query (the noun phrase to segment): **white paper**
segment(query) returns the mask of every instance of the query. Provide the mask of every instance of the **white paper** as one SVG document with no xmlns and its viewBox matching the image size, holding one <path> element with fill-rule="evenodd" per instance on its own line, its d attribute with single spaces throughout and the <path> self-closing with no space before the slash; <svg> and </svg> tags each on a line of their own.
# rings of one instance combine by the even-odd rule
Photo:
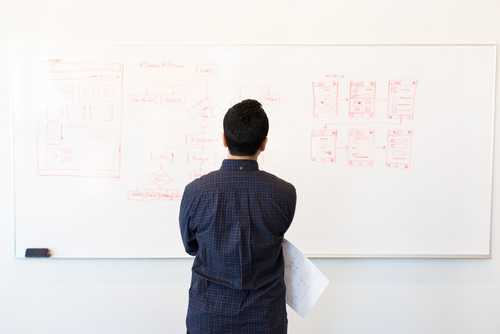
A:
<svg viewBox="0 0 500 334">
<path fill-rule="evenodd" d="M 305 317 L 312 309 L 325 289 L 330 283 L 329 279 L 296 247 L 292 243 L 285 239 L 283 243 L 283 247 L 285 267 L 286 301 L 289 306 L 298 313 L 301 317 Z"/>
</svg>

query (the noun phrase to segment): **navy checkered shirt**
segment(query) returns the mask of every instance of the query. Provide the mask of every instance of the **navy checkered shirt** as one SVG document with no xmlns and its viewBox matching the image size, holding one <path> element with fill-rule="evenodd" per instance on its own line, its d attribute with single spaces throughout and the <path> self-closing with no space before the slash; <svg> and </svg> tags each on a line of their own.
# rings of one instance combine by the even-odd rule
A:
<svg viewBox="0 0 500 334">
<path fill-rule="evenodd" d="M 186 321 L 188 334 L 282 334 L 287 332 L 286 295 L 284 280 L 284 264 L 281 244 L 285 233 L 291 224 L 294 215 L 296 202 L 296 192 L 293 185 L 269 173 L 259 170 L 257 161 L 225 159 L 219 169 L 197 179 L 187 185 L 184 191 L 179 215 L 181 235 L 186 252 L 195 257 L 192 269 L 192 278 L 189 293 L 189 303 Z"/>
</svg>

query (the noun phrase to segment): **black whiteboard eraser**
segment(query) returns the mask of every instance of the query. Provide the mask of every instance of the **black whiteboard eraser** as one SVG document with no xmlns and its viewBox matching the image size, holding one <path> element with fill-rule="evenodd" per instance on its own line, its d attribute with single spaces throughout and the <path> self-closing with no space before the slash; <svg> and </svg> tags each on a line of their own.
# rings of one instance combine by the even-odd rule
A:
<svg viewBox="0 0 500 334">
<path fill-rule="evenodd" d="M 25 253 L 25 257 L 50 257 L 51 255 L 50 250 L 47 248 L 27 248 Z"/>
</svg>

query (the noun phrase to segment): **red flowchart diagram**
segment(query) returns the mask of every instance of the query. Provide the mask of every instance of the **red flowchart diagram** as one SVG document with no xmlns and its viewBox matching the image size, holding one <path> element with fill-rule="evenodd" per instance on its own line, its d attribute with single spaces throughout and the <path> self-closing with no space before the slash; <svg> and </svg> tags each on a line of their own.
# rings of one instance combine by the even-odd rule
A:
<svg viewBox="0 0 500 334">
<path fill-rule="evenodd" d="M 131 83 L 127 94 L 128 102 L 132 107 L 136 116 L 139 112 L 142 119 L 148 119 L 145 113 L 149 112 L 152 122 L 170 122 L 170 135 L 176 144 L 177 150 L 164 149 L 152 151 L 150 157 L 144 162 L 144 171 L 139 171 L 137 176 L 140 182 L 129 191 L 128 198 L 132 200 L 180 200 L 184 184 L 215 169 L 220 162 L 221 158 L 215 148 L 221 145 L 223 139 L 211 127 L 217 119 L 217 108 L 215 94 L 217 87 L 213 83 L 217 76 L 219 69 L 217 65 L 212 63 L 186 63 L 173 60 L 162 60 L 153 62 L 141 62 L 133 66 L 134 74 L 143 83 L 137 84 Z M 158 138 L 153 138 L 154 134 L 145 133 L 142 135 L 151 140 L 150 145 L 158 145 Z"/>
<path fill-rule="evenodd" d="M 350 167 L 368 167 L 383 166 L 387 168 L 406 170 L 410 169 L 413 163 L 412 159 L 414 134 L 412 127 L 415 112 L 417 85 L 417 80 L 388 80 L 384 82 L 378 82 L 374 80 L 320 80 L 313 82 L 312 107 L 313 128 L 311 132 L 311 161 L 322 164 L 337 165 L 341 164 Z M 377 87 L 382 87 L 386 85 L 388 92 L 386 96 L 377 95 Z M 345 97 L 339 92 L 345 92 Z"/>
<path fill-rule="evenodd" d="M 152 123 L 169 122 L 170 130 L 176 137 L 170 148 L 158 148 L 164 139 L 162 131 L 151 132 L 136 130 L 134 137 L 144 136 L 149 156 L 137 164 L 136 179 L 132 181 L 124 195 L 131 200 L 179 200 L 184 182 L 201 176 L 219 167 L 222 156 L 220 133 L 211 128 L 218 120 L 220 93 L 229 95 L 226 87 L 219 87 L 214 83 L 221 75 L 219 66 L 210 62 L 186 64 L 172 60 L 134 62 L 125 72 L 123 64 L 110 62 L 77 62 L 51 59 L 48 63 L 46 100 L 42 103 L 41 116 L 36 145 L 37 171 L 39 175 L 119 178 L 123 176 L 122 159 L 123 118 L 126 125 L 138 120 L 144 128 L 152 128 Z M 329 74 L 312 80 L 302 86 L 311 97 L 310 104 L 310 158 L 313 163 L 332 167 L 339 166 L 358 169 L 379 167 L 394 170 L 410 170 L 414 164 L 413 158 L 415 134 L 413 127 L 416 115 L 417 79 L 396 79 L 378 80 L 367 78 L 352 78 Z M 282 87 L 255 80 L 234 86 L 236 96 L 243 98 L 254 97 L 270 107 L 289 106 Z M 124 74 L 132 71 L 136 80 L 129 80 L 124 85 Z"/>
</svg>

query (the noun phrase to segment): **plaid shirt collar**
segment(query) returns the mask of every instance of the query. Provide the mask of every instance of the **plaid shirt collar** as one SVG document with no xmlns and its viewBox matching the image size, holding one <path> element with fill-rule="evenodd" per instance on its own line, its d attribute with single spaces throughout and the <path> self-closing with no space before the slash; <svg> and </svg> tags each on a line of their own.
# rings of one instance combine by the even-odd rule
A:
<svg viewBox="0 0 500 334">
<path fill-rule="evenodd" d="M 254 171 L 258 170 L 258 162 L 255 160 L 246 159 L 242 160 L 234 159 L 224 159 L 222 163 L 221 170 L 224 171 Z"/>
</svg>

